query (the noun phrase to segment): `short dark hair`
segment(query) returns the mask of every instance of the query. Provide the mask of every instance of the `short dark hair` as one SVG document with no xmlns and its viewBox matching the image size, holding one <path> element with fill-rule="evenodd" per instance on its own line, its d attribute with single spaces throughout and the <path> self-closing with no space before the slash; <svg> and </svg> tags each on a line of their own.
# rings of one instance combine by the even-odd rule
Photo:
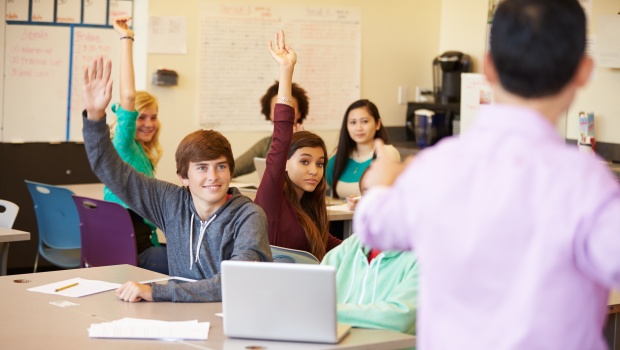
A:
<svg viewBox="0 0 620 350">
<path fill-rule="evenodd" d="M 230 143 L 222 134 L 214 130 L 199 130 L 185 136 L 178 146 L 175 154 L 177 174 L 184 178 L 188 178 L 189 162 L 196 162 L 214 160 L 224 156 L 228 163 L 231 175 L 234 173 L 235 163 Z"/>
<path fill-rule="evenodd" d="M 300 114 L 300 118 L 296 121 L 301 124 L 302 124 L 309 112 L 309 99 L 306 91 L 297 84 L 292 82 L 292 97 L 296 99 L 298 106 L 298 110 Z M 273 85 L 268 88 L 265 94 L 261 97 L 260 101 L 261 105 L 261 113 L 265 116 L 266 120 L 270 121 L 271 109 L 271 102 L 273 97 L 277 96 L 278 92 L 279 82 L 276 80 Z"/>
<path fill-rule="evenodd" d="M 557 94 L 572 79 L 584 54 L 586 38 L 586 19 L 583 9 L 577 0 L 504 0 L 499 4 L 493 20 L 490 37 L 490 50 L 492 59 L 502 87 L 511 93 L 526 98 L 538 98 Z"/>
</svg>

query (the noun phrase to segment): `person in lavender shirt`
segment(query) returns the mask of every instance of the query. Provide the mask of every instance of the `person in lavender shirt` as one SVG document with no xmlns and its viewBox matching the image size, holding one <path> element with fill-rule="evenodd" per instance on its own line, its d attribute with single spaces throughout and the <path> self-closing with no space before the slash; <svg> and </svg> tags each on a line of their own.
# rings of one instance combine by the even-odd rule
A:
<svg viewBox="0 0 620 350">
<path fill-rule="evenodd" d="M 448 139 L 418 154 L 413 161 L 400 165 L 386 159 L 383 144 L 378 140 L 376 147 L 378 158 L 371 166 L 366 179 L 369 189 L 358 205 L 354 219 L 354 227 L 362 242 L 379 249 L 414 250 L 420 262 L 417 346 L 420 350 L 463 349 L 607 349 L 603 335 L 609 289 L 620 286 L 620 185 L 601 159 L 580 152 L 556 132 L 555 124 L 564 115 L 579 89 L 586 85 L 593 68 L 592 59 L 585 54 L 586 18 L 578 0 L 504 0 L 499 5 L 491 28 L 490 51 L 485 55 L 484 73 L 493 90 L 496 104 L 483 106 L 470 129 L 459 137 Z"/>
</svg>

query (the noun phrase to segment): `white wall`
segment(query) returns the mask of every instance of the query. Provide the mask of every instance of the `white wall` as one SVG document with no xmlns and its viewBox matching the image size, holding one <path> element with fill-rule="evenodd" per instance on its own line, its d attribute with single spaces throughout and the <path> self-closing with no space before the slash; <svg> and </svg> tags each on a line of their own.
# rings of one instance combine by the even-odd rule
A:
<svg viewBox="0 0 620 350">
<path fill-rule="evenodd" d="M 473 65 L 473 72 L 482 72 L 482 61 L 486 48 L 486 28 L 488 5 L 488 0 L 441 0 L 441 23 L 439 47 L 441 52 L 453 50 L 462 52 L 468 54 L 472 57 Z"/>
<path fill-rule="evenodd" d="M 577 139 L 579 135 L 578 115 L 580 111 L 591 112 L 595 112 L 595 133 L 597 142 L 620 143 L 620 103 L 618 103 L 618 98 L 620 91 L 620 69 L 602 68 L 596 68 L 588 86 L 577 95 L 577 98 L 572 107 L 569 111 L 566 132 L 567 139 Z M 597 25 L 597 17 L 600 15 L 616 15 L 620 9 L 620 1 L 616 0 L 598 0 L 592 2 L 592 14 L 589 19 L 589 35 L 596 35 Z"/>
<path fill-rule="evenodd" d="M 595 129 L 597 141 L 620 144 L 620 106 L 616 97 L 620 88 L 620 69 L 597 68 L 590 84 L 578 94 L 576 99 L 564 118 L 560 120 L 556 126 L 559 133 L 570 139 L 577 139 L 579 133 L 578 128 L 578 117 L 579 111 L 595 111 Z M 486 47 L 486 19 L 488 7 L 488 0 L 442 0 L 441 17 L 440 51 L 457 50 L 470 54 L 474 59 L 474 72 L 482 72 L 482 60 Z M 603 14 L 617 14 L 619 2 L 615 0 L 598 0 L 592 2 L 592 13 L 589 19 L 589 34 L 596 35 L 597 17 Z"/>
<path fill-rule="evenodd" d="M 388 3 L 374 0 L 326 0 L 304 1 L 264 0 L 263 4 L 286 5 L 306 4 L 315 7 L 359 7 L 362 12 L 362 36 L 361 97 L 370 99 L 378 105 L 386 126 L 405 126 L 406 105 L 397 105 L 398 86 L 408 86 L 411 100 L 416 86 L 432 86 L 431 63 L 439 51 L 440 1 L 406 0 L 392 0 Z M 159 66 L 176 70 L 179 74 L 179 85 L 174 87 L 160 87 L 147 84 L 146 88 L 160 99 L 160 117 L 163 125 L 161 140 L 165 153 L 158 167 L 157 177 L 170 181 L 178 181 L 175 173 L 174 152 L 179 141 L 187 134 L 197 128 L 197 106 L 198 52 L 200 0 L 171 1 L 167 0 L 149 0 L 148 14 L 159 16 L 186 16 L 188 23 L 188 53 L 183 55 L 148 54 L 147 79 Z M 261 138 L 269 134 L 257 132 L 230 132 L 225 134 L 232 144 L 234 154 L 239 155 Z M 337 145 L 338 130 L 317 132 L 325 139 L 329 150 Z M 135 13 L 136 21 L 149 20 L 143 14 Z M 139 37 L 146 34 L 136 32 L 136 41 L 147 39 Z M 247 96 L 258 101 L 261 96 Z M 289 38 L 293 44 L 295 38 Z"/>
</svg>

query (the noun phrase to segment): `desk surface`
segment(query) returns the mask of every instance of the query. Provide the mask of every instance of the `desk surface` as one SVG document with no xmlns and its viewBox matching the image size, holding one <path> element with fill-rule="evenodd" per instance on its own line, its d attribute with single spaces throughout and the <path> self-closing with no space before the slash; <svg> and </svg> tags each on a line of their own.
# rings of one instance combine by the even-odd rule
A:
<svg viewBox="0 0 620 350">
<path fill-rule="evenodd" d="M 9 242 L 21 241 L 30 240 L 30 233 L 28 232 L 7 228 L 0 227 L 0 243 Z"/>
<path fill-rule="evenodd" d="M 157 349 L 161 348 L 228 349 L 246 349 L 250 346 L 262 346 L 268 350 L 289 349 L 397 349 L 413 346 L 415 341 L 413 336 L 385 330 L 354 329 L 339 345 L 280 342 L 252 340 L 231 339 L 224 337 L 222 319 L 214 314 L 221 311 L 221 303 L 191 303 L 151 302 L 129 303 L 118 300 L 115 296 L 114 290 L 80 298 L 70 298 L 26 291 L 29 288 L 76 277 L 122 283 L 128 280 L 142 281 L 160 277 L 164 275 L 127 265 L 118 265 L 98 268 L 67 270 L 0 277 L 0 309 L 2 313 L 0 320 L 0 337 L 3 348 L 45 349 Z M 169 342 L 152 340 L 90 339 L 87 330 L 91 324 L 119 319 L 124 317 L 132 317 L 173 321 L 194 320 L 211 322 L 208 341 Z M 79 306 L 61 308 L 49 302 L 64 300 L 79 304 Z M 13 281 L 26 279 L 31 283 L 17 283 Z"/>
</svg>

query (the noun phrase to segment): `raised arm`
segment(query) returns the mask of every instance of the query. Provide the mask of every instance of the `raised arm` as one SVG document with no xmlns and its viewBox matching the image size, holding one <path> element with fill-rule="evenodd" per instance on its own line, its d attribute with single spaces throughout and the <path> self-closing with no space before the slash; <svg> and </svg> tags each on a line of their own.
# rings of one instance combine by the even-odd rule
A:
<svg viewBox="0 0 620 350">
<path fill-rule="evenodd" d="M 105 61 L 100 57 L 92 62 L 90 69 L 85 67 L 84 74 L 83 98 L 88 119 L 97 121 L 105 118 L 105 109 L 110 103 L 112 92 L 112 80 L 110 79 L 111 71 L 111 61 L 107 60 Z"/>
<path fill-rule="evenodd" d="M 134 33 L 129 27 L 127 23 L 133 18 L 129 17 L 122 17 L 114 20 L 114 28 L 119 35 L 121 47 L 120 68 L 120 103 L 122 108 L 128 111 L 135 111 L 135 97 L 136 93 L 133 60 L 133 51 Z"/>
</svg>

